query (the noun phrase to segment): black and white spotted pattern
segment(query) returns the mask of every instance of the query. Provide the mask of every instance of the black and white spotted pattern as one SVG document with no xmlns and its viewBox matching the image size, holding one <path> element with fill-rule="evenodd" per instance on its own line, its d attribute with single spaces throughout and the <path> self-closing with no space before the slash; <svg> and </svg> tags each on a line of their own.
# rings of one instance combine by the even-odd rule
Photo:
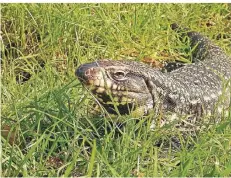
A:
<svg viewBox="0 0 231 178">
<path fill-rule="evenodd" d="M 181 114 L 190 114 L 198 116 L 214 114 L 215 110 L 219 112 L 230 109 L 230 91 L 231 69 L 231 58 L 222 49 L 211 42 L 208 38 L 201 35 L 200 33 L 191 31 L 188 29 L 181 29 L 175 24 L 171 27 L 183 36 L 188 36 L 191 41 L 191 48 L 196 48 L 193 52 L 193 59 L 194 63 L 182 66 L 177 69 L 170 72 L 163 72 L 142 63 L 124 60 L 115 61 L 111 60 L 101 60 L 91 63 L 81 65 L 76 72 L 77 77 L 84 83 L 86 84 L 89 79 L 85 74 L 87 72 L 90 76 L 92 78 L 96 77 L 100 82 L 96 83 L 94 87 L 93 94 L 98 95 L 97 91 L 100 91 L 99 100 L 108 111 L 112 111 L 112 106 L 107 104 L 111 96 L 117 99 L 118 108 L 123 111 L 121 113 L 127 113 L 126 108 L 119 105 L 121 101 L 127 99 L 133 106 L 145 108 L 145 112 L 155 109 L 156 111 L 167 112 L 171 112 Z M 111 95 L 109 98 L 105 88 L 109 88 Z M 221 97 L 225 98 L 219 103 Z M 123 91 L 119 90 L 123 87 Z"/>
</svg>

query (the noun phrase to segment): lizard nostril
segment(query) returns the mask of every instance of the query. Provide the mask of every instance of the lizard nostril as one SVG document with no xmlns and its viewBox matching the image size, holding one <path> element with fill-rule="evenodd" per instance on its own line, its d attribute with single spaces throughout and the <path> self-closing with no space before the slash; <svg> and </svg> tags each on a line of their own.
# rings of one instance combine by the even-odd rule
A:
<svg viewBox="0 0 231 178">
<path fill-rule="evenodd" d="M 91 75 L 91 74 L 90 70 L 92 69 L 89 69 L 85 71 L 85 76 L 87 76 Z"/>
</svg>

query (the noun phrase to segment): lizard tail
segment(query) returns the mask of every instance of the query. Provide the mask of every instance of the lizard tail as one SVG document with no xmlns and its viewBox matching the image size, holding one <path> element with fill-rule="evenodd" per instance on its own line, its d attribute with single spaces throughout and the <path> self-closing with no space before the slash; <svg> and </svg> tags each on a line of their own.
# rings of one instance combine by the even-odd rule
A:
<svg viewBox="0 0 231 178">
<path fill-rule="evenodd" d="M 202 61 L 208 59 L 212 59 L 211 56 L 212 58 L 211 54 L 218 54 L 218 53 L 223 54 L 222 49 L 216 45 L 210 40 L 208 38 L 197 32 L 193 31 L 189 28 L 182 27 L 175 23 L 174 23 L 170 25 L 172 30 L 177 31 L 175 32 L 180 33 L 181 37 L 180 39 L 183 40 L 185 36 L 189 37 L 190 41 L 190 47 L 193 49 L 192 54 L 195 61 L 193 62 Z M 218 55 L 214 55 L 216 56 Z"/>
</svg>

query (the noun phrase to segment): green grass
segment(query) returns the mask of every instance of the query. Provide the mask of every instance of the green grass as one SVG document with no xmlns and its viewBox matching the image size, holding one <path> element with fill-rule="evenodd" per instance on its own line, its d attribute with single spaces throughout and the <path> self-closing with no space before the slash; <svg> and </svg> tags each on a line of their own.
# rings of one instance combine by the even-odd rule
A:
<svg viewBox="0 0 231 178">
<path fill-rule="evenodd" d="M 3 42 L 1 46 L 1 116 L 2 130 L 8 130 L 1 133 L 9 136 L 2 137 L 2 176 L 142 176 L 231 176 L 231 114 L 220 123 L 209 127 L 194 138 L 189 135 L 186 140 L 182 140 L 182 149 L 175 149 L 170 143 L 170 135 L 176 135 L 181 139 L 181 135 L 175 130 L 167 127 L 152 131 L 150 127 L 152 116 L 135 119 L 126 115 L 125 124 L 122 128 L 104 116 L 92 114 L 94 102 L 90 94 L 85 91 L 73 73 L 79 64 L 104 58 L 135 60 L 139 61 L 147 57 L 163 60 L 162 52 L 166 53 L 171 59 L 181 56 L 181 60 L 190 60 L 191 55 L 189 46 L 179 41 L 169 26 L 174 21 L 205 34 L 211 38 L 228 53 L 231 54 L 230 41 L 225 35 L 229 34 L 231 28 L 230 17 L 231 6 L 227 4 L 2 4 L 1 11 L 1 26 Z M 30 79 L 23 83 L 23 77 L 28 78 L 30 74 Z M 218 34 L 222 35 L 219 40 L 214 39 Z M 161 140 L 166 140 L 158 146 L 155 145 Z"/>
</svg>

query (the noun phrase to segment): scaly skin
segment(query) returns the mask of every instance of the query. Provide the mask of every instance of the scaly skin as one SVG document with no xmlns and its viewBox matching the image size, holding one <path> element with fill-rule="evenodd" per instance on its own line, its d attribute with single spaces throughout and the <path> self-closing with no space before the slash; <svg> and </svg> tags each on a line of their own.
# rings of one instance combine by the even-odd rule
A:
<svg viewBox="0 0 231 178">
<path fill-rule="evenodd" d="M 191 31 L 188 29 L 182 29 L 173 23 L 172 28 L 184 36 L 187 35 L 191 41 L 191 47 L 195 49 L 193 53 L 193 64 L 187 65 L 168 73 L 164 73 L 159 70 L 152 68 L 145 64 L 137 62 L 120 60 L 119 61 L 107 60 L 102 60 L 81 65 L 76 71 L 76 75 L 81 82 L 95 95 L 96 95 L 100 103 L 106 108 L 109 113 L 116 113 L 115 106 L 119 110 L 120 114 L 128 114 L 132 110 L 137 109 L 143 113 L 141 114 L 146 114 L 151 110 L 155 109 L 155 111 L 170 112 L 181 114 L 190 114 L 198 116 L 213 114 L 217 104 L 222 95 L 226 98 L 219 104 L 218 111 L 229 108 L 230 100 L 230 91 L 224 88 L 225 81 L 229 80 L 231 77 L 231 58 L 225 54 L 223 50 L 214 44 L 207 38 L 196 32 Z"/>
</svg>

